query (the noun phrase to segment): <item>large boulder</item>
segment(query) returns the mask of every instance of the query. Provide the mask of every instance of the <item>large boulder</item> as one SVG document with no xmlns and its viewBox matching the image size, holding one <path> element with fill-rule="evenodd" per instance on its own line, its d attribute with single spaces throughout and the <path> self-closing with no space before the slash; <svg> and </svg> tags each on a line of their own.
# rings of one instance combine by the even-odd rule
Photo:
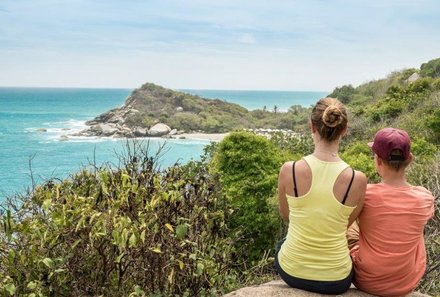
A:
<svg viewBox="0 0 440 297">
<path fill-rule="evenodd" d="M 111 136 L 119 131 L 118 126 L 117 128 L 115 124 L 109 123 L 111 124 L 100 124 L 94 125 L 90 127 L 90 131 L 99 136 Z"/>
<path fill-rule="evenodd" d="M 158 123 L 151 127 L 148 132 L 148 135 L 154 137 L 158 137 L 166 135 L 171 131 L 171 128 L 167 125 L 162 123 Z"/>
<path fill-rule="evenodd" d="M 140 127 L 135 127 L 132 132 L 135 137 L 144 137 L 148 135 L 148 130 L 144 128 Z"/>
<path fill-rule="evenodd" d="M 407 83 L 412 83 L 418 80 L 418 78 L 419 80 L 421 76 L 417 73 L 416 72 L 414 73 L 409 77 L 406 80 Z"/>
<path fill-rule="evenodd" d="M 223 297 L 308 297 L 329 296 L 305 291 L 289 287 L 284 281 L 280 280 L 276 280 L 270 282 L 255 286 L 243 288 L 233 292 L 223 295 Z M 359 297 L 373 297 L 373 295 L 368 294 L 364 292 L 358 290 L 352 286 L 346 293 L 336 296 Z M 413 292 L 405 297 L 428 297 L 430 296 L 417 292 Z"/>
</svg>

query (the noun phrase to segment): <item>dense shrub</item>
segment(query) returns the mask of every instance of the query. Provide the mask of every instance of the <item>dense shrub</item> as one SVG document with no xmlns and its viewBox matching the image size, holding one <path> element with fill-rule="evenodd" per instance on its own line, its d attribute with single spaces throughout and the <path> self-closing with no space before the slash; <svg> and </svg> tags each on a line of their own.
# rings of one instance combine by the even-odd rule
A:
<svg viewBox="0 0 440 297">
<path fill-rule="evenodd" d="M 345 86 L 338 87 L 334 89 L 332 93 L 328 95 L 328 97 L 335 98 L 339 99 L 342 103 L 346 104 L 352 101 L 354 93 L 355 93 L 355 88 L 351 85 L 343 85 Z"/>
<path fill-rule="evenodd" d="M 227 136 L 217 147 L 212 164 L 212 171 L 219 175 L 220 182 L 233 207 L 233 211 L 227 223 L 231 229 L 244 228 L 242 239 L 236 244 L 239 258 L 244 259 L 248 258 L 255 261 L 261 259 L 262 252 L 273 249 L 276 239 L 277 229 L 279 225 L 279 214 L 271 208 L 268 199 L 274 195 L 276 190 L 278 173 L 282 162 L 280 152 L 267 138 L 247 132 L 234 132 Z"/>
<path fill-rule="evenodd" d="M 92 171 L 84 170 L 61 182 L 49 181 L 18 201 L 10 201 L 1 219 L 2 227 L 0 234 L 0 295 L 39 296 L 136 296 L 156 294 L 160 296 L 192 296 L 215 295 L 232 284 L 236 275 L 231 268 L 235 265 L 232 261 L 234 234 L 227 229 L 229 209 L 217 186 L 202 164 L 193 162 L 185 166 L 173 166 L 160 173 L 155 167 L 155 159 L 143 153 L 129 153 L 119 169 L 97 168 Z"/>
<path fill-rule="evenodd" d="M 440 76 L 440 58 L 436 58 L 438 59 L 434 59 L 422 64 L 420 73 L 422 76 L 426 76 L 430 77 L 435 78 Z"/>
<path fill-rule="evenodd" d="M 435 213 L 433 218 L 429 221 L 425 231 L 425 242 L 427 253 L 427 268 L 424 277 L 419 285 L 418 289 L 424 292 L 434 294 L 435 297 L 440 291 L 440 153 L 437 152 L 436 156 L 428 162 L 422 163 L 417 163 L 412 166 L 409 173 L 409 179 L 410 183 L 424 186 L 432 192 L 435 198 Z"/>
</svg>

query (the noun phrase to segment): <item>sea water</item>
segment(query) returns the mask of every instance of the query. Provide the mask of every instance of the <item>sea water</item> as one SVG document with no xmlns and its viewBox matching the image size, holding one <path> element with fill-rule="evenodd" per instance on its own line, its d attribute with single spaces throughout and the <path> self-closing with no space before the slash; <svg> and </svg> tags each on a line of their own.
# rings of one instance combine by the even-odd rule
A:
<svg viewBox="0 0 440 297">
<path fill-rule="evenodd" d="M 133 90 L 127 89 L 80 89 L 58 88 L 0 88 L 0 201 L 6 197 L 23 191 L 32 186 L 32 178 L 37 184 L 52 178 L 63 179 L 85 166 L 92 164 L 99 166 L 104 163 L 118 164 L 118 157 L 124 150 L 127 141 L 121 139 L 109 138 L 69 136 L 86 128 L 85 122 L 110 109 L 121 106 Z M 187 90 L 187 92 L 209 98 L 216 98 L 239 104 L 249 109 L 262 108 L 267 105 L 268 111 L 276 105 L 279 110 L 286 110 L 292 105 L 308 106 L 326 94 L 321 92 L 240 91 L 200 90 Z M 165 150 L 159 162 L 162 167 L 169 166 L 177 162 L 184 163 L 192 159 L 199 159 L 204 147 L 210 142 L 206 140 L 170 140 L 150 138 L 150 154 L 154 154 L 161 145 L 165 144 Z M 64 135 L 68 136 L 67 142 Z"/>
</svg>

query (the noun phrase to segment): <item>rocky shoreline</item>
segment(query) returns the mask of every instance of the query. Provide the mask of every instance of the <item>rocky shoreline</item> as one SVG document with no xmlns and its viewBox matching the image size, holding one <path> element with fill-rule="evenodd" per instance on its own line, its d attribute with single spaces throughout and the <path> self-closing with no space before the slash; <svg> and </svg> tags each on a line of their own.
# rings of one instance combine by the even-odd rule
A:
<svg viewBox="0 0 440 297">
<path fill-rule="evenodd" d="M 237 105 L 216 100 L 210 100 L 160 87 L 150 83 L 146 83 L 140 88 L 133 91 L 122 106 L 110 110 L 86 122 L 87 128 L 80 131 L 76 130 L 74 133 L 62 135 L 59 140 L 66 141 L 73 137 L 95 137 L 128 138 L 158 137 L 182 139 L 186 138 L 201 139 L 222 139 L 227 131 L 241 130 L 245 127 L 255 127 L 248 120 L 248 111 Z M 275 133 L 280 132 L 286 135 L 297 135 L 292 130 L 264 129 L 243 129 L 270 138 Z M 208 133 L 204 130 L 209 131 L 213 134 Z M 224 120 L 228 122 L 226 126 Z M 219 114 L 223 115 L 216 118 Z M 42 130 L 38 132 L 46 132 Z"/>
<path fill-rule="evenodd" d="M 162 123 L 158 123 L 153 126 L 149 129 L 142 127 L 137 126 L 132 128 L 122 124 L 109 122 L 110 123 L 103 123 L 97 122 L 95 120 L 86 122 L 89 128 L 79 132 L 71 136 L 82 136 L 117 137 L 125 138 L 146 137 L 162 137 L 167 135 L 172 136 L 185 133 L 182 131 L 177 131 L 176 129 L 172 129 L 167 125 Z"/>
</svg>

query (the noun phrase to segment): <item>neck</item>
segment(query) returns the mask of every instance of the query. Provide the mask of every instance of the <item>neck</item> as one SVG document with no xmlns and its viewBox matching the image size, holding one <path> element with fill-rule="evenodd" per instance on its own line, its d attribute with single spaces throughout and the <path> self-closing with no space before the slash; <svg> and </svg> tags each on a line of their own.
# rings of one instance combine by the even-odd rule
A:
<svg viewBox="0 0 440 297">
<path fill-rule="evenodd" d="M 338 152 L 339 150 L 339 141 L 327 142 L 323 140 L 315 140 L 314 143 L 315 143 L 315 147 L 314 152 L 313 154 L 321 159 L 326 160 L 331 160 L 333 161 L 337 159 L 339 160 Z"/>
<path fill-rule="evenodd" d="M 382 177 L 382 183 L 392 186 L 397 187 L 407 186 L 411 185 L 407 182 L 405 175 L 405 171 L 403 170 L 397 171 L 397 172 L 390 169 L 385 169 L 387 170 L 383 170 L 381 177 Z"/>
</svg>

